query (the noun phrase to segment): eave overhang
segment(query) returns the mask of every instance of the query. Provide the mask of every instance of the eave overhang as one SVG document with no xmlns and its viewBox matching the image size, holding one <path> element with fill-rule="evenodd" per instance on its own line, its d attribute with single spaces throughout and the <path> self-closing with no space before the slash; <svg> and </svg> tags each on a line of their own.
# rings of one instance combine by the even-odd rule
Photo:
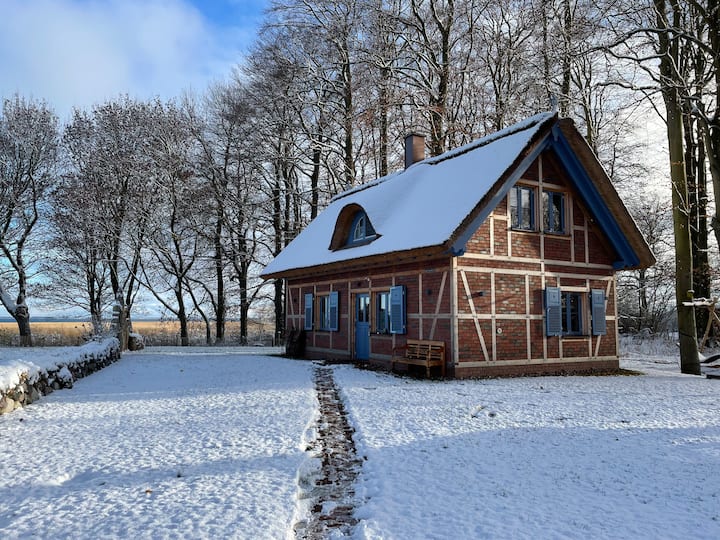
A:
<svg viewBox="0 0 720 540">
<path fill-rule="evenodd" d="M 335 274 L 354 273 L 366 272 L 374 269 L 391 267 L 436 259 L 450 258 L 445 246 L 431 246 L 422 248 L 375 255 L 325 264 L 291 269 L 274 273 L 261 275 L 263 280 L 284 279 L 299 279 L 307 277 L 328 276 Z"/>
</svg>

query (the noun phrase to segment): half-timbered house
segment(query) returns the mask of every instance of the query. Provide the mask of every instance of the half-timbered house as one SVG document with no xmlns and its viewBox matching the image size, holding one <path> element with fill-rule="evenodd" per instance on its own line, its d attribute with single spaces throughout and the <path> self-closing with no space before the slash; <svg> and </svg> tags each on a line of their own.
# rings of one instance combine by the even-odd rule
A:
<svg viewBox="0 0 720 540">
<path fill-rule="evenodd" d="M 339 194 L 262 272 L 265 279 L 286 279 L 287 331 L 305 331 L 305 354 L 311 358 L 352 359 L 387 365 L 402 358 L 407 343 L 439 342 L 444 350 L 440 373 L 455 377 L 484 376 L 605 370 L 618 368 L 618 335 L 616 301 L 616 271 L 651 266 L 655 259 L 595 155 L 571 121 L 546 112 L 437 157 L 424 159 L 424 140 L 412 134 L 406 141 L 406 169 Z"/>
</svg>

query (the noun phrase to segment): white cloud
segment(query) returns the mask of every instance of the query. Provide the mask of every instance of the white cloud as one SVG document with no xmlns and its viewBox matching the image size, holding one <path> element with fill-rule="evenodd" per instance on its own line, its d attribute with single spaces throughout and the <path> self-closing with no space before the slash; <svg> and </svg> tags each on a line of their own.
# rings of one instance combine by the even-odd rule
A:
<svg viewBox="0 0 720 540">
<path fill-rule="evenodd" d="M 124 93 L 142 99 L 158 96 L 166 98 L 178 95 L 185 89 L 203 90 L 211 80 L 229 75 L 231 67 L 240 60 L 241 48 L 248 34 L 236 28 L 231 30 L 214 28 L 195 7 L 183 0 L 0 0 L 2 15 L 0 19 L 0 97 L 8 97 L 14 93 L 45 99 L 56 109 L 62 119 L 67 118 L 73 105 L 86 108 Z"/>
</svg>

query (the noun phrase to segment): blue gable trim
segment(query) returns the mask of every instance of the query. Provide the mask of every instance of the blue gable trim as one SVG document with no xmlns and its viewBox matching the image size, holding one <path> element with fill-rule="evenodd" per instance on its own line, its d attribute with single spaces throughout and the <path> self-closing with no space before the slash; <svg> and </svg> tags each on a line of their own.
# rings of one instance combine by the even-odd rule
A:
<svg viewBox="0 0 720 540">
<path fill-rule="evenodd" d="M 554 150 L 572 181 L 574 182 L 586 205 L 618 256 L 613 265 L 616 270 L 638 266 L 640 261 L 597 189 L 562 133 L 556 122 L 551 134 L 535 148 L 533 152 L 526 156 L 491 199 L 452 244 L 448 252 L 453 256 L 461 256 L 465 251 L 467 242 L 506 196 L 510 190 L 542 152 L 549 148 Z"/>
<path fill-rule="evenodd" d="M 580 192 L 586 205 L 592 214 L 599 226 L 618 255 L 618 259 L 613 263 L 614 269 L 620 269 L 638 266 L 640 262 L 638 257 L 595 186 L 556 123 L 552 129 L 552 139 L 551 146 L 558 156 L 562 164 Z"/>
<path fill-rule="evenodd" d="M 535 160 L 550 144 L 550 138 L 546 136 L 546 139 L 536 146 L 534 151 L 524 158 L 501 187 L 466 228 L 456 239 L 450 247 L 449 252 L 452 256 L 462 256 L 465 251 L 467 243 L 473 235 L 485 221 L 491 213 L 507 195 L 510 190 Z"/>
</svg>

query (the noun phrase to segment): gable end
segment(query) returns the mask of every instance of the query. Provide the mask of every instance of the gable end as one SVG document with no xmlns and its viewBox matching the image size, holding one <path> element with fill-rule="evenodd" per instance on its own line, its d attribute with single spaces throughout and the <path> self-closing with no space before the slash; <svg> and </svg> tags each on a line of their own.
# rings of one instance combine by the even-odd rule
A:
<svg viewBox="0 0 720 540">
<path fill-rule="evenodd" d="M 613 267 L 618 270 L 623 269 L 636 268 L 640 266 L 640 259 L 631 245 L 627 237 L 584 167 L 574 152 L 564 134 L 557 124 L 553 127 L 553 133 L 551 146 L 559 158 L 560 163 L 564 168 L 582 196 L 583 201 L 597 225 L 603 232 L 617 254 L 617 260 L 613 262 Z"/>
</svg>

